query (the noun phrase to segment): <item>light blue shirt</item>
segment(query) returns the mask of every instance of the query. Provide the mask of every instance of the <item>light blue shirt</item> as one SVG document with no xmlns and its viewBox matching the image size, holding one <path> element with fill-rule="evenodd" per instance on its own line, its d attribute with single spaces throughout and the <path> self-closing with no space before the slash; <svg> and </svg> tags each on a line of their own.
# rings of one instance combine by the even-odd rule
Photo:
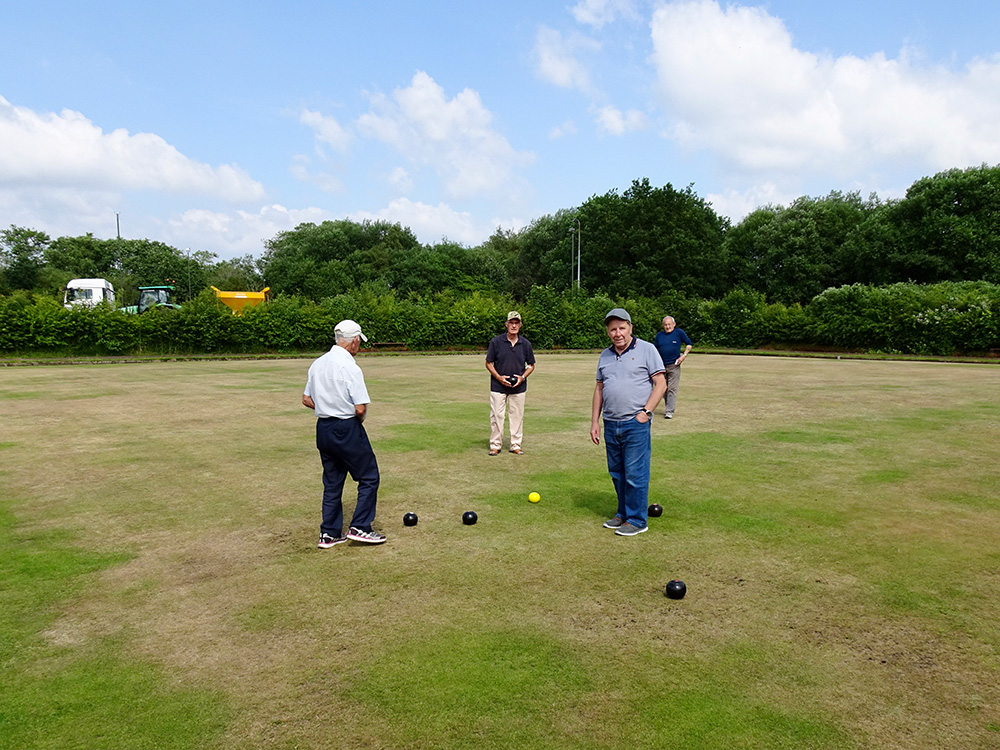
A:
<svg viewBox="0 0 1000 750">
<path fill-rule="evenodd" d="M 602 383 L 602 414 L 605 421 L 625 421 L 631 419 L 644 409 L 653 389 L 652 376 L 664 372 L 663 362 L 656 348 L 649 342 L 633 337 L 632 343 L 620 356 L 612 346 L 601 352 L 595 379 Z"/>
<path fill-rule="evenodd" d="M 315 405 L 314 410 L 317 417 L 345 419 L 356 417 L 355 405 L 371 403 L 362 372 L 349 351 L 338 345 L 334 345 L 331 350 L 314 361 L 309 369 L 304 394 L 312 399 Z"/>
</svg>

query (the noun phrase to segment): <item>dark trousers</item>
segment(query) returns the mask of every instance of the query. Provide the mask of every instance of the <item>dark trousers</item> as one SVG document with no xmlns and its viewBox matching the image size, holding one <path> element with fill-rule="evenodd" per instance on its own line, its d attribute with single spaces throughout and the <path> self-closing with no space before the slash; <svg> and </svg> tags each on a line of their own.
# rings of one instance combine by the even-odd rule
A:
<svg viewBox="0 0 1000 750">
<path fill-rule="evenodd" d="M 343 530 L 343 513 L 342 498 L 345 481 L 348 474 L 359 484 L 357 502 L 350 526 L 369 531 L 376 512 L 377 494 L 380 478 L 376 459 L 366 432 L 360 420 L 356 418 L 347 419 L 321 418 L 317 420 L 317 447 L 320 453 L 323 466 L 323 492 L 321 533 L 340 536 Z"/>
</svg>

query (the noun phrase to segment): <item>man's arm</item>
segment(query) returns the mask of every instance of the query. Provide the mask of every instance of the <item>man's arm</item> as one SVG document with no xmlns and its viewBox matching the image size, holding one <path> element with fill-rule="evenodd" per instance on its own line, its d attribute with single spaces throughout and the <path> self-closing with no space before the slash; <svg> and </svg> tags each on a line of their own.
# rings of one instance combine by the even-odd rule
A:
<svg viewBox="0 0 1000 750">
<path fill-rule="evenodd" d="M 650 412 L 654 411 L 659 402 L 663 397 L 666 391 L 667 386 L 664 372 L 661 371 L 653 375 L 651 379 L 653 383 L 653 388 L 650 396 L 645 405 L 645 409 Z"/>
<path fill-rule="evenodd" d="M 677 364 L 681 364 L 692 349 L 693 343 L 685 332 L 681 339 L 685 344 L 685 349 L 678 359 Z"/>
<path fill-rule="evenodd" d="M 535 368 L 535 364 L 527 364 L 523 374 L 517 376 L 518 378 L 518 383 L 513 387 L 516 387 L 522 383 Z"/>
<path fill-rule="evenodd" d="M 367 404 L 355 404 L 355 413 L 360 422 L 364 423 L 363 422 L 366 416 L 367 410 Z"/>
<path fill-rule="evenodd" d="M 603 402 L 603 382 L 597 380 L 593 396 L 592 409 L 592 419 L 590 435 L 593 443 L 600 444 L 600 429 L 599 420 Z"/>
<path fill-rule="evenodd" d="M 496 369 L 492 361 L 486 360 L 486 369 L 490 372 L 492 377 L 503 384 L 505 386 L 510 387 L 510 385 L 503 376 L 500 375 Z"/>
<path fill-rule="evenodd" d="M 302 403 L 306 408 L 315 409 L 315 404 L 312 398 L 308 395 L 303 394 Z"/>
</svg>

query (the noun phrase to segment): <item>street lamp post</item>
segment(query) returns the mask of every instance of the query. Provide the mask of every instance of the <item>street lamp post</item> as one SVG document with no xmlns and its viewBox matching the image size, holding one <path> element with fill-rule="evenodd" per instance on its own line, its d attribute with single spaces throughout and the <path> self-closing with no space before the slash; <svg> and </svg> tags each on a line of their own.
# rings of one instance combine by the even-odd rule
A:
<svg viewBox="0 0 1000 750">
<path fill-rule="evenodd" d="M 120 213 L 116 211 L 116 220 L 117 242 L 117 249 L 118 261 L 119 268 L 123 267 L 121 245 L 120 220 Z"/>
<path fill-rule="evenodd" d="M 576 227 L 570 227 L 568 231 L 571 237 L 570 269 L 570 290 L 573 286 L 574 276 L 574 257 L 576 250 L 576 235 L 575 237 Z"/>
<path fill-rule="evenodd" d="M 574 219 L 576 226 L 569 229 L 570 234 L 575 236 L 576 266 L 576 282 L 577 288 L 580 288 L 581 282 L 582 248 L 582 226 L 579 218 Z M 571 241 L 571 287 L 573 279 L 573 253 L 574 249 Z"/>
</svg>

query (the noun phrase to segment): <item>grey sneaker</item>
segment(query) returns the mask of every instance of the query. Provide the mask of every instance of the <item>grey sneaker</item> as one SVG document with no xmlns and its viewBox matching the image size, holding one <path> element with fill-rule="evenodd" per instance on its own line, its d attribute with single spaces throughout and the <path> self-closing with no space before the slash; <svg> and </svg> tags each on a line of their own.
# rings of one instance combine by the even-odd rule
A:
<svg viewBox="0 0 1000 750">
<path fill-rule="evenodd" d="M 603 527 L 610 529 L 616 529 L 622 526 L 625 523 L 620 517 L 616 516 L 604 522 Z"/>
<path fill-rule="evenodd" d="M 337 537 L 324 533 L 321 533 L 318 544 L 318 548 L 322 549 L 326 549 L 341 543 L 346 542 L 348 537 L 344 535 Z"/>
<path fill-rule="evenodd" d="M 615 529 L 615 534 L 625 536 L 635 536 L 648 530 L 648 526 L 637 527 L 629 523 L 624 523 Z"/>
<path fill-rule="evenodd" d="M 366 531 L 351 526 L 346 538 L 356 542 L 372 544 L 380 544 L 386 542 L 386 535 L 373 531 Z"/>
</svg>

